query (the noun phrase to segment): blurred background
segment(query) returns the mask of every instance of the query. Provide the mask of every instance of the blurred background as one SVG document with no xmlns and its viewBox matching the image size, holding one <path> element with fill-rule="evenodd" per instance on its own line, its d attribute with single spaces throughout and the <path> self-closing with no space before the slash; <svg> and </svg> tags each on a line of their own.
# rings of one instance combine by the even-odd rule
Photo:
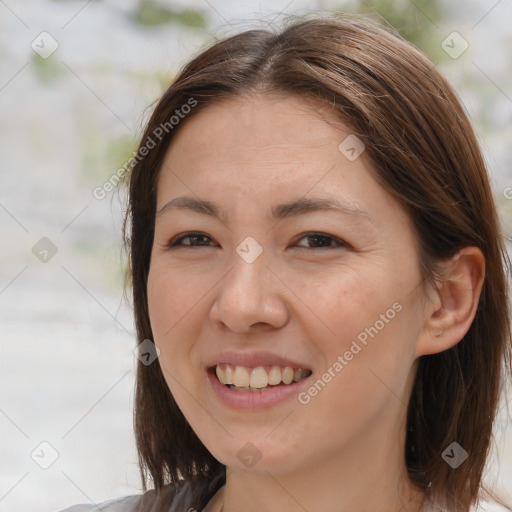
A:
<svg viewBox="0 0 512 512">
<path fill-rule="evenodd" d="M 132 426 L 135 338 L 130 304 L 123 298 L 124 260 L 121 242 L 123 192 L 109 187 L 108 180 L 129 161 L 153 105 L 184 63 L 213 40 L 255 26 L 278 23 L 288 15 L 302 16 L 315 11 L 343 11 L 364 13 L 393 26 L 428 55 L 458 91 L 473 122 L 485 154 L 506 238 L 512 236 L 512 0 L 382 0 L 378 1 L 290 0 L 167 0 L 0 0 L 0 512 L 52 512 L 75 503 L 93 503 L 141 491 Z M 501 496 L 512 502 L 512 426 L 505 397 L 497 425 L 487 482 Z"/>
</svg>

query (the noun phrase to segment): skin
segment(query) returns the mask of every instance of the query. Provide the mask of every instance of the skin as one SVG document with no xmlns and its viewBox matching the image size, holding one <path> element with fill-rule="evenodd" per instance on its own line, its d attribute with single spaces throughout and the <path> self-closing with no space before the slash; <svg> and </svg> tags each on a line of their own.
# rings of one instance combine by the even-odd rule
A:
<svg viewBox="0 0 512 512">
<path fill-rule="evenodd" d="M 226 213 L 225 221 L 183 209 L 157 214 L 148 285 L 149 312 L 155 343 L 161 351 L 159 361 L 170 390 L 197 435 L 216 458 L 227 466 L 227 482 L 212 503 L 216 511 L 224 500 L 223 512 L 248 511 L 420 511 L 424 495 L 407 477 L 403 453 L 408 402 L 419 356 L 445 350 L 461 340 L 474 318 L 484 273 L 483 254 L 476 248 L 465 248 L 456 258 L 443 263 L 449 276 L 438 292 L 421 287 L 418 255 L 409 218 L 395 200 L 377 183 L 365 154 L 350 162 L 337 148 L 351 132 L 348 127 L 325 122 L 320 115 L 333 116 L 323 106 L 301 97 L 258 95 L 216 103 L 186 120 L 168 150 L 157 186 L 157 212 L 170 200 L 179 196 L 197 197 L 214 202 Z M 222 404 L 210 388 L 204 368 L 207 360 L 222 350 L 268 350 L 306 362 L 317 378 L 327 371 L 365 328 L 372 326 L 396 302 L 402 308 L 323 389 L 304 406 L 294 397 L 282 404 L 262 410 L 234 410 Z M 304 197 L 337 197 L 365 211 L 370 220 L 332 211 L 317 211 L 275 222 L 266 216 L 272 206 Z M 246 263 L 235 249 L 248 236 L 255 238 L 264 251 L 253 263 Z M 248 441 L 256 446 L 262 458 L 248 469 L 236 455 Z M 197 241 L 186 239 L 172 251 L 166 247 L 173 238 L 196 230 L 210 237 Z M 314 240 L 304 235 L 317 232 L 333 238 Z"/>
</svg>

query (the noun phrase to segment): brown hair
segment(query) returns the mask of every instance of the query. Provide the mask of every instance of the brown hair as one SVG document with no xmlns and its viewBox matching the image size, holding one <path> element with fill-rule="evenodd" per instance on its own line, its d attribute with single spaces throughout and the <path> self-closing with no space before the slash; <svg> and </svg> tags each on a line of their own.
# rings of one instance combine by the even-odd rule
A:
<svg viewBox="0 0 512 512">
<path fill-rule="evenodd" d="M 363 141 L 378 182 L 398 200 L 412 220 L 419 249 L 419 263 L 424 282 L 434 285 L 439 274 L 435 264 L 467 246 L 478 246 L 485 256 L 486 273 L 475 318 L 465 337 L 452 348 L 441 353 L 421 357 L 409 405 L 405 457 L 410 477 L 439 504 L 453 511 L 466 511 L 477 499 L 492 437 L 492 430 L 504 377 L 511 367 L 511 349 L 506 272 L 510 267 L 483 158 L 469 120 L 451 87 L 422 52 L 390 30 L 363 19 L 331 16 L 289 22 L 282 30 L 249 30 L 219 41 L 188 62 L 159 101 L 147 125 L 138 152 L 166 126 L 164 136 L 132 169 L 129 187 L 129 205 L 125 222 L 125 239 L 129 251 L 138 342 L 152 338 L 146 290 L 156 211 L 156 184 L 164 156 L 175 133 L 198 111 L 223 99 L 257 92 L 291 94 L 320 100 Z M 225 470 L 196 436 L 171 395 L 157 360 L 151 365 L 138 364 L 135 411 L 135 428 L 144 490 L 149 473 L 157 489 L 180 478 L 191 479 L 198 475 L 211 477 Z M 440 455 L 455 440 L 470 454 L 466 462 L 454 471 Z M 186 104 L 195 105 L 176 127 L 169 124 L 169 118 Z"/>
</svg>

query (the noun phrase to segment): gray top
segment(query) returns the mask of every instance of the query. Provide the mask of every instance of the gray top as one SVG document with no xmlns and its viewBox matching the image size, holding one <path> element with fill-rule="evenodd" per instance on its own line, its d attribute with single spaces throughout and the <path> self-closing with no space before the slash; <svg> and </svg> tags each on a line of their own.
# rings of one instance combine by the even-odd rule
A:
<svg viewBox="0 0 512 512">
<path fill-rule="evenodd" d="M 215 494 L 225 484 L 225 474 L 221 473 L 211 480 L 202 479 L 195 482 L 182 480 L 175 484 L 168 484 L 159 492 L 152 489 L 142 494 L 128 496 L 110 500 L 97 504 L 79 504 L 67 508 L 60 512 L 187 512 L 201 512 Z"/>
<path fill-rule="evenodd" d="M 158 493 L 154 490 L 148 490 L 144 494 L 132 495 L 107 501 L 97 504 L 91 504 L 75 505 L 60 512 L 206 512 L 205 508 L 208 503 L 225 482 L 225 474 L 221 473 L 211 480 L 199 480 L 193 483 L 183 480 L 175 484 L 168 484 Z M 506 512 L 508 509 L 502 507 L 496 503 L 483 500 L 479 504 L 472 507 L 470 512 Z M 445 510 L 434 506 L 427 500 L 422 508 L 422 512 L 448 512 Z"/>
</svg>

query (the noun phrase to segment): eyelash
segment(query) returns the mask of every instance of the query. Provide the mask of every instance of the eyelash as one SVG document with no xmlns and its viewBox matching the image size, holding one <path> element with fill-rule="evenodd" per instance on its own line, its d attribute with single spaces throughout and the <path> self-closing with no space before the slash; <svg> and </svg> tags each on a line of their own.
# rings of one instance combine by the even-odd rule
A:
<svg viewBox="0 0 512 512">
<path fill-rule="evenodd" d="M 170 241 L 164 248 L 168 250 L 173 250 L 177 248 L 184 247 L 188 248 L 197 247 L 208 247 L 208 245 L 191 245 L 193 244 L 184 245 L 179 242 L 192 237 L 205 237 L 211 240 L 209 236 L 200 232 L 189 232 L 191 233 L 186 233 Z M 318 232 L 308 232 L 301 235 L 298 241 L 310 237 L 317 237 L 331 240 L 338 244 L 338 248 L 348 248 L 349 245 L 341 240 L 326 234 Z M 328 246 L 326 247 L 316 247 L 318 249 L 333 249 L 337 247 Z M 315 247 L 301 247 L 301 249 L 312 250 L 310 249 L 315 249 Z"/>
</svg>

